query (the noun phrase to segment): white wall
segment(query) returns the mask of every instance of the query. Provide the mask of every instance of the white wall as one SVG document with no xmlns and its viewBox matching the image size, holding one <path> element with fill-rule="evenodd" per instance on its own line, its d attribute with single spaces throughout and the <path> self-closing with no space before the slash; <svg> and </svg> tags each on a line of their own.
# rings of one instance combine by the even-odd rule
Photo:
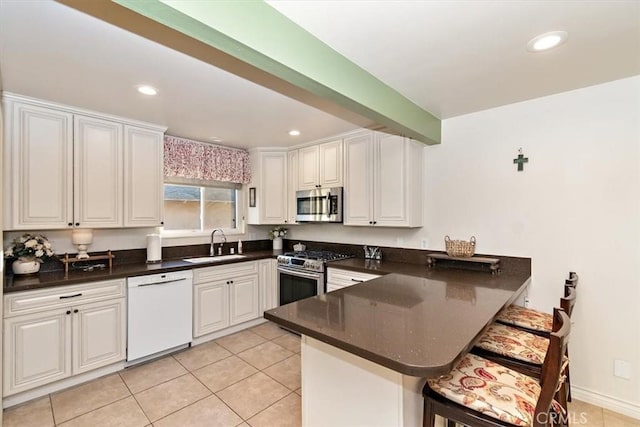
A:
<svg viewBox="0 0 640 427">
<path fill-rule="evenodd" d="M 529 296 L 534 307 L 548 311 L 558 303 L 565 277 L 571 269 L 580 273 L 578 302 L 574 314 L 574 331 L 571 344 L 572 380 L 577 396 L 640 418 L 640 161 L 640 76 L 444 120 L 442 145 L 425 148 L 425 228 L 414 230 L 402 230 L 346 227 L 337 225 L 299 226 L 290 228 L 290 238 L 419 248 L 426 238 L 431 249 L 444 249 L 443 235 L 467 239 L 473 234 L 478 238 L 477 252 L 531 257 L 533 270 Z M 614 358 L 632 363 L 632 380 L 613 377 Z M 512 162 L 521 146 L 529 162 L 522 173 Z"/>
</svg>

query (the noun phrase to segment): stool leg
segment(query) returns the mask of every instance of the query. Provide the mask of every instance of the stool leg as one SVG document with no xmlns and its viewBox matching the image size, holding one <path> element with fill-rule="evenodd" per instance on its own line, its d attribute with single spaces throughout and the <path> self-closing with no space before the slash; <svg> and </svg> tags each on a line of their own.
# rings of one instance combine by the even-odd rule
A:
<svg viewBox="0 0 640 427">
<path fill-rule="evenodd" d="M 424 401 L 423 425 L 423 427 L 435 427 L 435 413 L 433 409 L 433 405 L 430 399 L 425 396 Z"/>
</svg>

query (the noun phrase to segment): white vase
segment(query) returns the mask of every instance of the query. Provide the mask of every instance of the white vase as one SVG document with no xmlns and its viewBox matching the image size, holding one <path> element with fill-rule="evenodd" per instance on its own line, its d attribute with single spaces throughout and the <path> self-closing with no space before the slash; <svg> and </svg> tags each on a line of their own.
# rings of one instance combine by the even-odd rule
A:
<svg viewBox="0 0 640 427">
<path fill-rule="evenodd" d="M 40 269 L 40 264 L 37 260 L 27 261 L 22 261 L 18 259 L 12 263 L 12 270 L 15 275 L 20 275 L 37 273 Z"/>
<path fill-rule="evenodd" d="M 282 250 L 283 246 L 283 241 L 282 237 L 275 237 L 273 240 L 273 250 Z"/>
</svg>

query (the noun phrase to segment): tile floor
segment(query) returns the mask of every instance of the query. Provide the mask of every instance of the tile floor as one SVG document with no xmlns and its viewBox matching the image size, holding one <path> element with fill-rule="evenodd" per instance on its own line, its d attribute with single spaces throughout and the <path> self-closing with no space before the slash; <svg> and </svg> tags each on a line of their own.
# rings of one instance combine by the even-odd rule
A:
<svg viewBox="0 0 640 427">
<path fill-rule="evenodd" d="M 188 349 L 149 363 L 125 370 L 6 410 L 3 415 L 3 427 L 92 426 L 143 427 L 152 425 L 157 427 L 238 426 L 264 427 L 297 426 L 301 425 L 300 338 L 288 333 L 268 322 L 259 326 Z M 640 427 L 640 421 L 582 402 L 575 401 L 570 404 L 571 424 L 592 427 Z"/>
</svg>

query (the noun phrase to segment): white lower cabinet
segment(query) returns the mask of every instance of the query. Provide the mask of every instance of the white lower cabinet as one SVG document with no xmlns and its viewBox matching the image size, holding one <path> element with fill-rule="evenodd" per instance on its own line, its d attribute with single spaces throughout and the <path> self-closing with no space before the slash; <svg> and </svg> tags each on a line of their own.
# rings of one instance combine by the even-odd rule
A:
<svg viewBox="0 0 640 427">
<path fill-rule="evenodd" d="M 71 318 L 66 313 L 67 309 L 63 309 L 5 319 L 4 324 L 4 385 L 3 392 L 5 396 L 65 378 L 71 375 Z"/>
<path fill-rule="evenodd" d="M 126 359 L 126 327 L 125 323 L 126 303 L 124 297 L 116 300 L 78 306 L 73 308 L 72 327 L 73 356 L 72 371 L 74 375 L 85 372 Z"/>
<path fill-rule="evenodd" d="M 237 278 L 230 280 L 230 303 L 231 307 L 230 314 L 230 322 L 232 325 L 254 319 L 260 316 L 259 309 L 259 281 L 258 274 L 241 278 Z"/>
<path fill-rule="evenodd" d="M 49 289 L 7 294 L 5 298 L 4 341 L 4 376 L 3 393 L 7 396 L 114 363 L 126 359 L 125 315 L 126 311 L 124 280 L 103 282 L 107 291 L 100 293 L 96 283 L 62 287 L 55 291 Z M 54 297 L 59 301 L 54 307 L 51 302 Z M 42 303 L 39 307 L 37 301 Z"/>
<path fill-rule="evenodd" d="M 194 270 L 194 326 L 193 337 L 199 337 L 223 329 L 229 326 L 245 322 L 260 317 L 260 290 L 259 261 L 251 261 L 233 264 L 202 268 Z"/>
<path fill-rule="evenodd" d="M 274 259 L 267 259 L 259 261 L 260 293 L 260 315 L 267 310 L 277 307 L 279 299 L 278 295 L 277 261 Z"/>
<path fill-rule="evenodd" d="M 194 338 L 202 335 L 226 328 L 230 325 L 229 308 L 229 285 L 224 281 L 215 281 L 215 282 L 199 284 L 194 287 Z"/>
</svg>

